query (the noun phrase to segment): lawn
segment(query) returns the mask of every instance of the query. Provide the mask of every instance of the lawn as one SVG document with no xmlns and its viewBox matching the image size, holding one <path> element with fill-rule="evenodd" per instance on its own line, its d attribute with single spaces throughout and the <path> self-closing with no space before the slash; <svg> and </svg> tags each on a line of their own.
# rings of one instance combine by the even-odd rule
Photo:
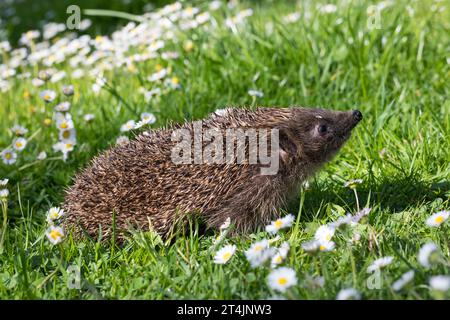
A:
<svg viewBox="0 0 450 320">
<path fill-rule="evenodd" d="M 10 40 L 12 49 L 4 42 L 0 42 L 0 190 L 0 299 L 334 299 L 347 293 L 361 299 L 438 299 L 450 297 L 450 223 L 448 219 L 450 203 L 450 7 L 443 1 L 402 1 L 393 2 L 341 1 L 330 3 L 319 1 L 289 1 L 193 2 L 194 10 L 187 4 L 156 8 L 143 24 L 115 18 L 115 27 L 102 28 L 109 17 L 91 16 L 92 24 L 87 30 L 64 31 L 64 26 L 36 24 L 23 37 L 12 25 L 6 16 L 0 36 Z M 280 231 L 277 238 L 262 229 L 254 234 L 223 238 L 216 244 L 219 232 L 199 233 L 198 222 L 193 221 L 190 233 L 177 235 L 171 243 L 165 243 L 153 232 L 134 232 L 122 246 L 113 241 L 75 240 L 68 234 L 61 243 L 53 244 L 47 239 L 47 213 L 50 208 L 60 206 L 75 174 L 100 152 L 147 129 L 204 117 L 215 110 L 229 106 L 302 106 L 344 110 L 359 109 L 365 117 L 341 152 L 299 192 L 298 199 L 280 211 L 280 215 L 293 214 L 295 219 L 291 227 Z M 277 248 L 287 241 L 290 250 L 278 267 L 293 268 L 296 278 L 287 290 L 277 290 L 267 279 L 276 267 L 268 263 L 252 268 L 245 254 L 253 243 L 270 238 L 270 247 Z M 312 253 L 304 246 L 315 237 L 316 230 L 363 208 L 371 208 L 370 213 L 358 222 L 335 230 L 331 249 Z M 42 13 L 26 10 L 22 1 L 11 5 L 24 21 L 54 21 Z M 157 121 L 139 129 L 124 131 L 128 120 L 138 121 L 143 113 L 152 113 Z M 215 252 L 227 245 L 236 245 L 236 251 L 226 264 L 214 264 Z M 81 9 L 110 9 L 103 0 L 82 3 Z M 57 7 L 51 16 L 61 22 L 66 17 L 65 8 Z M 74 130 L 61 129 L 61 116 L 73 121 Z M 135 1 L 130 13 L 142 13 L 142 1 Z M 111 9 L 126 11 L 129 7 L 122 5 Z M 355 179 L 361 179 L 349 187 L 344 184 Z M 393 284 L 406 273 L 405 281 Z M 71 140 L 67 146 L 66 133 Z"/>
</svg>

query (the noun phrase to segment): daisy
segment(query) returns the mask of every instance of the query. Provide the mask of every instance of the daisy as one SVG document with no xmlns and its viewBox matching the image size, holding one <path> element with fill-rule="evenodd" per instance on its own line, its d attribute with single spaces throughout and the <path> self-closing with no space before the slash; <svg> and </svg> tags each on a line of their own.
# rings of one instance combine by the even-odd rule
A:
<svg viewBox="0 0 450 320">
<path fill-rule="evenodd" d="M 23 151 L 27 144 L 27 140 L 21 137 L 16 139 L 13 142 L 13 148 L 17 151 Z"/>
<path fill-rule="evenodd" d="M 392 289 L 395 291 L 400 291 L 402 288 L 413 280 L 415 274 L 413 270 L 410 270 L 402 275 L 401 277 L 392 284 Z"/>
<path fill-rule="evenodd" d="M 277 232 L 281 229 L 291 227 L 292 224 L 294 220 L 294 216 L 291 214 L 289 214 L 284 217 L 271 222 L 271 224 L 266 226 L 266 231 L 272 234 L 278 233 Z"/>
<path fill-rule="evenodd" d="M 354 233 L 352 236 L 351 243 L 356 243 L 360 241 L 361 239 L 361 234 L 357 233 Z"/>
<path fill-rule="evenodd" d="M 355 179 L 347 181 L 344 185 L 344 187 L 347 187 L 351 189 L 355 189 L 357 185 L 362 183 L 364 181 L 361 179 Z"/>
<path fill-rule="evenodd" d="M 349 224 L 353 221 L 352 220 L 353 216 L 350 214 L 345 215 L 347 216 L 340 217 L 335 221 L 328 224 L 328 226 L 334 229 L 336 229 Z"/>
<path fill-rule="evenodd" d="M 438 227 L 449 218 L 450 212 L 450 211 L 441 211 L 432 215 L 426 220 L 426 224 L 429 226 L 434 227 Z"/>
<path fill-rule="evenodd" d="M 76 141 L 74 140 L 63 140 L 59 143 L 61 143 L 61 146 L 60 151 L 63 153 L 67 153 L 73 151 L 75 144 L 76 146 Z"/>
<path fill-rule="evenodd" d="M 162 79 L 168 74 L 167 69 L 163 69 L 165 68 L 162 69 L 151 75 L 147 78 L 149 80 L 147 81 L 154 82 Z"/>
<path fill-rule="evenodd" d="M 218 109 L 214 111 L 214 114 L 217 116 L 224 116 L 228 114 L 230 110 L 230 108 L 225 108 L 227 109 Z"/>
<path fill-rule="evenodd" d="M 50 126 L 52 122 L 52 119 L 48 118 L 45 118 L 43 122 L 45 126 Z"/>
<path fill-rule="evenodd" d="M 38 78 L 44 81 L 46 81 L 50 79 L 52 73 L 51 70 L 40 70 L 38 73 Z"/>
<path fill-rule="evenodd" d="M 324 5 L 320 5 L 319 10 L 323 13 L 333 13 L 337 11 L 337 6 L 333 4 L 328 4 Z"/>
<path fill-rule="evenodd" d="M 137 123 L 133 120 L 130 120 L 128 121 L 124 124 L 121 126 L 120 131 L 122 132 L 126 132 L 131 130 L 135 128 L 136 124 Z"/>
<path fill-rule="evenodd" d="M 352 288 L 346 288 L 340 290 L 336 298 L 336 300 L 357 300 L 361 299 L 361 295 L 360 294 L 356 289 Z"/>
<path fill-rule="evenodd" d="M 376 260 L 367 268 L 367 272 L 372 272 L 376 270 L 380 269 L 386 266 L 391 264 L 394 258 L 391 256 L 385 256 L 387 257 L 383 257 Z"/>
<path fill-rule="evenodd" d="M 164 47 L 164 41 L 160 40 L 156 41 L 154 41 L 149 45 L 148 50 L 150 52 L 154 52 Z"/>
<path fill-rule="evenodd" d="M 147 124 L 154 124 L 156 122 L 156 118 L 153 113 L 142 113 L 141 116 L 141 120 L 145 122 Z"/>
<path fill-rule="evenodd" d="M 4 180 L 0 180 L 0 186 L 6 186 L 8 184 L 9 180 L 10 179 L 2 179 Z"/>
<path fill-rule="evenodd" d="M 325 280 L 323 276 L 316 276 L 314 277 L 310 275 L 307 275 L 305 280 L 310 288 L 315 289 L 319 288 L 323 288 L 325 284 Z"/>
<path fill-rule="evenodd" d="M 36 87 L 40 87 L 45 84 L 45 83 L 46 82 L 41 79 L 37 78 L 33 78 L 31 81 L 32 85 Z"/>
<path fill-rule="evenodd" d="M 183 47 L 186 52 L 187 52 L 191 51 L 194 47 L 194 42 L 190 40 L 188 40 L 184 42 Z"/>
<path fill-rule="evenodd" d="M 44 151 L 43 151 L 39 153 L 37 157 L 38 158 L 36 159 L 41 161 L 46 159 L 47 157 L 47 153 Z"/>
<path fill-rule="evenodd" d="M 63 140 L 65 141 L 60 141 L 54 145 L 53 144 L 53 149 L 56 151 L 60 151 L 63 155 L 63 161 L 66 161 L 70 152 L 73 151 L 75 144 L 76 146 L 76 141 L 72 140 Z"/>
<path fill-rule="evenodd" d="M 84 76 L 84 71 L 81 69 L 76 69 L 72 72 L 72 76 L 74 79 L 78 79 Z"/>
<path fill-rule="evenodd" d="M 331 241 L 322 241 L 318 243 L 320 244 L 319 245 L 318 249 L 323 252 L 325 252 L 332 251 L 335 247 L 335 242 Z"/>
<path fill-rule="evenodd" d="M 429 282 L 430 288 L 434 290 L 439 291 L 445 292 L 449 290 L 450 288 L 450 276 L 440 275 L 436 276 L 434 276 L 430 277 Z"/>
<path fill-rule="evenodd" d="M 28 129 L 25 128 L 25 127 L 18 125 L 14 125 L 10 130 L 17 136 L 22 136 L 28 133 Z"/>
<path fill-rule="evenodd" d="M 220 230 L 224 230 L 228 229 L 231 223 L 231 219 L 229 216 L 219 228 Z"/>
<path fill-rule="evenodd" d="M 91 122 L 93 119 L 94 121 L 95 115 L 93 114 L 85 114 L 83 117 L 83 119 L 87 122 Z"/>
<path fill-rule="evenodd" d="M 322 225 L 316 230 L 314 238 L 318 241 L 321 242 L 329 242 L 332 238 L 335 232 L 335 229 L 327 225 Z"/>
<path fill-rule="evenodd" d="M 53 101 L 56 97 L 56 93 L 54 91 L 50 90 L 45 90 L 40 93 L 40 97 L 46 102 L 48 103 Z"/>
<path fill-rule="evenodd" d="M 286 258 L 289 251 L 289 245 L 287 242 L 283 242 L 276 252 L 273 256 L 271 260 L 271 266 L 274 267 L 277 265 L 281 264 L 285 259 Z"/>
<path fill-rule="evenodd" d="M 166 83 L 170 88 L 175 89 L 179 89 L 181 86 L 179 82 L 180 82 L 178 77 L 175 76 L 173 77 L 166 82 L 168 83 Z"/>
<path fill-rule="evenodd" d="M 68 101 L 64 102 L 63 102 L 55 106 L 55 111 L 60 112 L 65 112 L 69 111 L 69 110 L 71 106 L 70 102 L 66 102 Z"/>
<path fill-rule="evenodd" d="M 268 240 L 264 239 L 251 245 L 251 247 L 244 253 L 252 268 L 254 268 L 263 264 L 274 254 L 274 250 L 273 248 L 269 248 L 269 244 Z"/>
<path fill-rule="evenodd" d="M 8 165 L 14 164 L 16 162 L 17 158 L 17 154 L 11 149 L 4 149 L 0 154 L 4 163 Z"/>
<path fill-rule="evenodd" d="M 421 247 L 418 254 L 418 260 L 420 264 L 424 267 L 428 269 L 431 268 L 432 264 L 439 256 L 439 250 L 435 243 L 431 242 L 428 242 Z"/>
<path fill-rule="evenodd" d="M 129 138 L 125 136 L 119 136 L 116 140 L 116 144 L 119 145 L 124 145 L 128 143 L 129 143 Z"/>
<path fill-rule="evenodd" d="M 73 141 L 76 140 L 76 131 L 73 129 L 68 129 L 66 130 L 60 130 L 59 133 L 59 140 L 69 140 Z"/>
<path fill-rule="evenodd" d="M 64 71 L 59 71 L 52 75 L 51 79 L 49 80 L 53 83 L 57 82 L 66 77 L 66 72 Z"/>
<path fill-rule="evenodd" d="M 268 240 L 265 239 L 258 242 L 253 243 L 249 249 L 245 252 L 246 257 L 249 258 L 258 255 L 263 251 L 269 247 L 269 243 Z"/>
<path fill-rule="evenodd" d="M 9 190 L 7 189 L 0 189 L 0 199 L 4 200 L 5 199 L 9 196 Z"/>
<path fill-rule="evenodd" d="M 47 221 L 48 223 L 52 223 L 56 220 L 60 219 L 64 214 L 64 210 L 58 207 L 53 207 L 49 209 L 47 213 Z"/>
<path fill-rule="evenodd" d="M 262 91 L 254 90 L 250 90 L 249 89 L 248 94 L 253 97 L 257 97 L 261 98 L 265 95 L 264 94 Z"/>
<path fill-rule="evenodd" d="M 291 268 L 285 267 L 281 267 L 274 270 L 269 274 L 268 279 L 268 284 L 271 289 L 281 292 L 284 292 L 290 287 L 297 284 L 297 279 L 295 271 Z"/>
<path fill-rule="evenodd" d="M 32 41 L 40 36 L 40 32 L 36 30 L 31 30 L 24 33 L 23 32 L 18 42 L 24 45 L 29 45 L 34 42 Z"/>
<path fill-rule="evenodd" d="M 353 216 L 351 220 L 351 224 L 355 225 L 355 224 L 359 223 L 360 220 L 364 217 L 370 214 L 370 213 L 372 209 L 370 208 L 364 208 L 358 212 Z"/>
<path fill-rule="evenodd" d="M 94 92 L 94 93 L 98 94 L 103 86 L 106 84 L 106 79 L 101 77 L 97 77 L 96 80 L 96 82 L 92 85 L 92 89 Z"/>
<path fill-rule="evenodd" d="M 198 24 L 203 24 L 210 20 L 211 16 L 209 12 L 204 12 L 197 15 L 195 19 Z"/>
<path fill-rule="evenodd" d="M 60 227 L 54 226 L 50 226 L 47 231 L 46 234 L 47 237 L 50 242 L 54 245 L 58 244 L 59 243 L 63 240 L 64 234 L 63 229 Z"/>
<path fill-rule="evenodd" d="M 166 51 L 161 54 L 161 57 L 165 60 L 175 59 L 179 58 L 179 53 L 175 51 Z"/>
<path fill-rule="evenodd" d="M 213 0 L 211 3 L 210 1 L 209 8 L 212 12 L 213 11 L 217 10 L 221 7 L 222 3 L 221 1 L 217 0 Z"/>
<path fill-rule="evenodd" d="M 1 41 L 0 44 L 0 51 L 7 52 L 9 52 L 11 50 L 11 46 L 9 42 L 9 41 L 5 40 L 7 41 Z"/>
<path fill-rule="evenodd" d="M 56 116 L 56 124 L 58 129 L 61 130 L 69 130 L 74 128 L 74 126 L 71 115 L 67 113 L 65 114 L 61 113 L 57 113 Z"/>
<path fill-rule="evenodd" d="M 292 23 L 297 22 L 300 18 L 301 17 L 300 13 L 296 12 L 294 12 L 289 14 L 283 18 L 284 22 L 288 23 Z"/>
<path fill-rule="evenodd" d="M 146 102 L 149 102 L 153 96 L 156 96 L 160 94 L 161 93 L 161 89 L 160 88 L 156 88 L 149 91 L 144 91 L 144 95 Z"/>
<path fill-rule="evenodd" d="M 67 86 L 63 86 L 62 91 L 64 95 L 68 96 L 72 96 L 74 93 L 74 89 L 73 85 L 65 85 Z"/>
<path fill-rule="evenodd" d="M 311 253 L 315 252 L 319 250 L 320 245 L 319 241 L 315 240 L 310 240 L 312 241 L 303 242 L 301 245 L 301 246 L 306 252 Z"/>
<path fill-rule="evenodd" d="M 226 264 L 234 254 L 236 250 L 236 246 L 234 245 L 228 245 L 224 247 L 217 252 L 214 258 L 214 263 L 219 264 Z"/>
</svg>

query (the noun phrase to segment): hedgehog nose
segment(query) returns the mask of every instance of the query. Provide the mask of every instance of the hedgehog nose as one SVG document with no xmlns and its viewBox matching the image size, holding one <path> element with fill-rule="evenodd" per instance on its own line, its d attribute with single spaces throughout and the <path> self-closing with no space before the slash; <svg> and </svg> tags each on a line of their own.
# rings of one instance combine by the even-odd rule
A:
<svg viewBox="0 0 450 320">
<path fill-rule="evenodd" d="M 362 120 L 363 116 L 361 112 L 358 110 L 354 110 L 352 113 L 354 120 L 358 122 Z"/>
</svg>

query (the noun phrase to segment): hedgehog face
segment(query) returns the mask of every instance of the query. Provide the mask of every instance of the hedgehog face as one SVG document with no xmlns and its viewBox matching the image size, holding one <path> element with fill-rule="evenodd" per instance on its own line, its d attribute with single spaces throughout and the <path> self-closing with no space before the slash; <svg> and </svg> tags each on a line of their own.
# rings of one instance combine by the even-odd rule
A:
<svg viewBox="0 0 450 320">
<path fill-rule="evenodd" d="M 362 115 L 360 111 L 356 110 L 343 112 L 320 109 L 309 109 L 297 108 L 293 110 L 294 114 L 291 124 L 293 133 L 293 138 L 300 150 L 299 154 L 307 157 L 309 161 L 316 163 L 322 163 L 331 159 L 335 154 L 349 138 L 352 130 L 362 119 Z"/>
</svg>

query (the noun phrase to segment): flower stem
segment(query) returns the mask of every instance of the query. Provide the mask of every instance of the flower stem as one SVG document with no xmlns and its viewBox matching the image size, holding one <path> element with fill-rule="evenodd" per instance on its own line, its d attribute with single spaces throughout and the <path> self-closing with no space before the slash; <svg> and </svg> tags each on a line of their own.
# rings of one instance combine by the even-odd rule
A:
<svg viewBox="0 0 450 320">
<path fill-rule="evenodd" d="M 357 206 L 357 210 L 359 213 L 360 209 L 359 202 L 357 191 L 356 188 L 353 188 L 353 189 L 355 196 Z"/>
</svg>

